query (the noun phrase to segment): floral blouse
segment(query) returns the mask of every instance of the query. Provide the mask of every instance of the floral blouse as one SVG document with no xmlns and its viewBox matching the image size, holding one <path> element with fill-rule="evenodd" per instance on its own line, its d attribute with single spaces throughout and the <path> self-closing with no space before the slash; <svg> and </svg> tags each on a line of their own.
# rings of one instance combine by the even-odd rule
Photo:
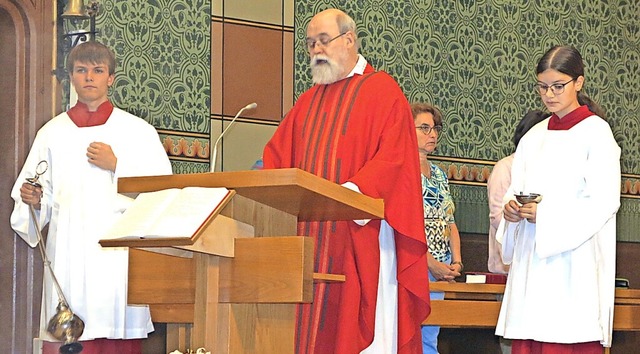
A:
<svg viewBox="0 0 640 354">
<path fill-rule="evenodd" d="M 431 170 L 431 179 L 421 174 L 425 230 L 429 251 L 434 258 L 441 262 L 450 257 L 451 251 L 449 242 L 450 230 L 449 224 L 456 222 L 454 216 L 455 206 L 451 197 L 447 176 L 441 168 L 435 165 L 430 162 Z"/>
</svg>

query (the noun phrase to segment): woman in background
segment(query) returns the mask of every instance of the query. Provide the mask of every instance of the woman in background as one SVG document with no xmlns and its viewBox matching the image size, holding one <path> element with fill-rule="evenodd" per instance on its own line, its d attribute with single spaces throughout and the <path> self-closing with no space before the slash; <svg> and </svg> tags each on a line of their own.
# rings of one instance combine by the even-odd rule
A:
<svg viewBox="0 0 640 354">
<path fill-rule="evenodd" d="M 435 107 L 429 104 L 417 103 L 411 105 L 416 129 L 421 172 L 425 232 L 429 251 L 427 255 L 430 281 L 454 281 L 454 278 L 460 276 L 463 270 L 463 266 L 460 249 L 460 239 L 454 216 L 455 207 L 449 189 L 448 179 L 444 171 L 439 167 L 429 161 L 428 157 L 436 148 L 439 134 L 442 130 L 442 113 Z M 438 353 L 437 346 L 437 340 L 440 326 L 422 326 L 423 354 Z M 443 299 L 444 293 L 437 293 L 431 292 L 431 299 Z"/>
</svg>

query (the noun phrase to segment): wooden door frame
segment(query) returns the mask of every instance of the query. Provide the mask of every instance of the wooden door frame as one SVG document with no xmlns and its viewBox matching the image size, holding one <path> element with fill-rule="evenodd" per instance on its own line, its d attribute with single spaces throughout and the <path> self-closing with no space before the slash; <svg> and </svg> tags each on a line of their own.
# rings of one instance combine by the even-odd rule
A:
<svg viewBox="0 0 640 354">
<path fill-rule="evenodd" d="M 7 81 L 1 83 L 4 94 L 12 96 L 14 105 L 3 107 L 1 120 L 5 130 L 3 138 L 11 140 L 9 151 L 2 151 L 2 177 L 0 182 L 3 194 L 10 189 L 23 164 L 38 129 L 59 110 L 60 103 L 56 79 L 52 75 L 52 70 L 55 66 L 55 25 L 57 1 L 45 0 L 0 0 L 0 10 L 5 21 L 1 27 L 8 32 L 9 45 L 15 45 L 2 60 L 3 64 L 10 66 L 9 70 L 15 70 L 15 84 Z M 0 248 L 2 248 L 2 273 L 0 279 L 5 289 L 0 298 L 0 315 L 3 319 L 0 340 L 3 344 L 3 351 L 14 353 L 33 353 L 33 338 L 38 335 L 42 276 L 42 262 L 38 253 L 12 233 L 8 220 L 13 204 L 8 195 L 2 195 L 2 212 L 0 216 Z"/>
</svg>

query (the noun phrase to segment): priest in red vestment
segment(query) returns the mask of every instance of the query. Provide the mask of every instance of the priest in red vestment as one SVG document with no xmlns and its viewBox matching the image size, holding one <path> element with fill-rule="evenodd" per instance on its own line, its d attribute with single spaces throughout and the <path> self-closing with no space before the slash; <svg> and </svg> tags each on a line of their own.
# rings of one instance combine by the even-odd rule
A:
<svg viewBox="0 0 640 354">
<path fill-rule="evenodd" d="M 393 78 L 386 73 L 375 70 L 358 51 L 355 23 L 348 15 L 338 9 L 328 9 L 314 16 L 307 27 L 307 45 L 310 55 L 314 86 L 302 95 L 284 119 L 264 150 L 264 168 L 299 168 L 374 198 L 383 198 L 385 207 L 385 219 L 325 222 L 305 222 L 299 224 L 297 233 L 315 238 L 315 272 L 345 274 L 345 283 L 315 283 L 313 303 L 300 305 L 297 312 L 296 353 L 422 353 L 420 324 L 430 313 L 426 245 L 423 224 L 420 176 L 415 129 L 409 103 Z"/>
</svg>

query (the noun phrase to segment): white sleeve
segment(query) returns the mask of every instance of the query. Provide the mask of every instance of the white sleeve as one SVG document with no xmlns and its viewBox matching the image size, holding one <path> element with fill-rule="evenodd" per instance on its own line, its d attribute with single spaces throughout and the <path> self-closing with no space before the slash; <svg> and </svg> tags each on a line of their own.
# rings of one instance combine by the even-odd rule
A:
<svg viewBox="0 0 640 354">
<path fill-rule="evenodd" d="M 512 263 L 516 241 L 520 233 L 524 231 L 524 227 L 521 226 L 525 222 L 524 220 L 517 223 L 507 221 L 502 219 L 497 230 L 496 235 L 496 241 L 501 244 L 502 256 L 502 260 L 505 265 L 509 265 Z"/>
<path fill-rule="evenodd" d="M 355 183 L 351 182 L 346 182 L 342 184 L 342 186 L 358 193 L 362 194 L 362 193 L 359 189 L 359 188 Z M 361 226 L 365 226 L 367 223 L 371 221 L 371 219 L 364 219 L 360 220 L 353 220 L 355 223 Z"/>
<path fill-rule="evenodd" d="M 11 228 L 28 244 L 32 247 L 36 246 L 38 242 L 35 225 L 30 215 L 29 206 L 22 202 L 20 195 L 20 188 L 27 178 L 34 177 L 39 162 L 44 160 L 50 162 L 48 156 L 48 150 L 43 140 L 42 134 L 38 133 L 21 171 L 11 191 L 11 196 L 14 201 L 14 208 L 10 217 Z M 51 214 L 52 187 L 50 169 L 48 169 L 45 173 L 41 175 L 38 181 L 42 186 L 43 193 L 40 210 L 34 210 L 40 230 L 49 222 Z"/>
</svg>

